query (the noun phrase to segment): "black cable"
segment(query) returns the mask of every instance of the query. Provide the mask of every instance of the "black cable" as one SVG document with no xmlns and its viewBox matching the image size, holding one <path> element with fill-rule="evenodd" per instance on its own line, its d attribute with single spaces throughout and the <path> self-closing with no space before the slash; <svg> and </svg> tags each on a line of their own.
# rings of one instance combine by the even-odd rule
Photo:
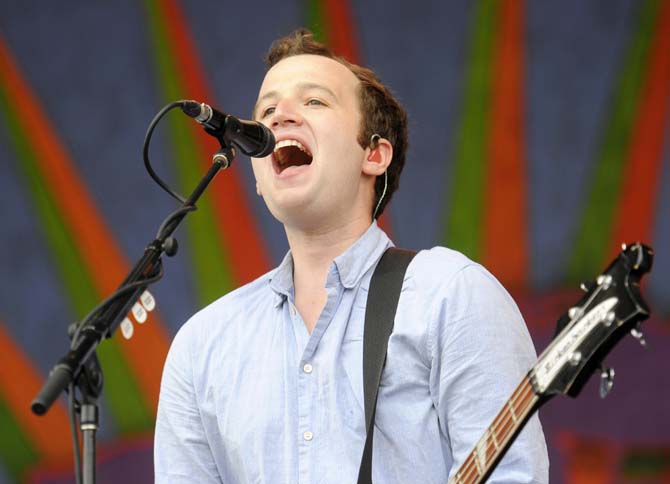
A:
<svg viewBox="0 0 670 484">
<path fill-rule="evenodd" d="M 74 382 L 70 382 L 68 389 L 69 397 L 69 406 L 68 404 L 71 427 L 73 443 L 75 470 L 75 478 L 76 484 L 82 484 L 81 456 L 80 455 L 78 432 L 76 420 L 75 401 L 75 391 Z"/>
<path fill-rule="evenodd" d="M 164 234 L 170 231 L 174 223 L 179 223 L 179 218 L 196 209 L 196 205 L 186 205 L 187 199 L 171 189 L 157 174 L 152 167 L 149 158 L 149 147 L 150 141 L 157 124 L 168 111 L 178 107 L 183 107 L 186 101 L 181 100 L 169 103 L 154 116 L 146 132 L 143 145 L 143 157 L 145 168 L 153 180 L 170 195 L 184 205 L 166 218 L 159 228 L 157 239 L 163 242 Z M 119 288 L 111 295 L 99 303 L 77 326 L 71 340 L 71 349 L 75 349 L 82 330 L 87 327 L 92 319 L 120 297 L 133 290 L 160 280 L 163 276 L 163 266 L 159 265 L 157 273 L 150 277 L 127 284 Z M 79 432 L 77 426 L 77 407 L 81 406 L 77 400 L 75 390 L 75 383 L 73 378 L 68 385 L 68 406 L 72 436 L 74 463 L 75 467 L 74 471 L 76 484 L 82 484 L 83 478 L 82 474 L 79 438 Z M 95 331 L 99 332 L 98 328 L 92 327 Z"/>
<path fill-rule="evenodd" d="M 166 113 L 173 109 L 183 107 L 187 101 L 180 100 L 171 102 L 162 108 L 154 117 L 150 123 L 144 138 L 143 149 L 143 157 L 145 168 L 153 180 L 162 188 L 173 197 L 183 204 L 186 204 L 187 199 L 173 190 L 160 178 L 151 165 L 149 157 L 149 146 L 154 131 L 158 123 Z M 87 325 L 89 320 L 113 301 L 128 291 L 144 284 L 149 284 L 158 280 L 163 276 L 162 268 L 157 276 L 133 283 L 120 288 L 113 294 L 97 305 L 81 322 L 78 326 L 71 341 L 71 349 L 75 349 L 75 344 L 82 329 Z M 170 224 L 181 215 L 197 209 L 194 205 L 182 207 L 171 214 L 165 219 L 159 228 L 157 238 L 161 241 L 163 232 L 170 228 Z"/>
<path fill-rule="evenodd" d="M 186 101 L 183 100 L 171 102 L 161 109 L 153 118 L 148 128 L 144 139 L 143 148 L 143 158 L 145 167 L 149 174 L 155 182 L 169 194 L 182 203 L 186 203 L 186 198 L 173 190 L 156 174 L 151 165 L 149 159 L 149 145 L 154 130 L 159 120 L 169 111 L 178 107 L 182 107 Z"/>
<path fill-rule="evenodd" d="M 169 215 L 161 224 L 157 232 L 156 239 L 162 240 L 165 234 L 163 233 L 170 228 L 170 223 L 180 216 L 189 212 L 197 210 L 197 206 L 192 205 L 182 207 Z"/>
<path fill-rule="evenodd" d="M 82 329 L 87 326 L 90 319 L 99 312 L 103 310 L 109 304 L 119 297 L 129 291 L 146 284 L 147 285 L 162 279 L 164 273 L 161 265 L 158 274 L 149 278 L 143 279 L 130 284 L 128 284 L 116 290 L 117 291 L 98 304 L 81 322 L 77 327 L 71 341 L 71 349 L 75 349 L 78 337 Z"/>
</svg>

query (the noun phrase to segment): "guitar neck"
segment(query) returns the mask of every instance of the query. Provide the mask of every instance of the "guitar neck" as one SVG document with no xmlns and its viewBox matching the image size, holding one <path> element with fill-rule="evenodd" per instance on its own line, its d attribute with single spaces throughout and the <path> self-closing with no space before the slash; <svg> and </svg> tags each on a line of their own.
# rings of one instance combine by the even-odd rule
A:
<svg viewBox="0 0 670 484">
<path fill-rule="evenodd" d="M 476 484 L 483 483 L 509 448 L 517 435 L 538 407 L 541 399 L 534 391 L 528 375 L 527 374 L 495 418 L 475 447 L 470 453 L 456 473 L 449 482 L 449 484 Z"/>
</svg>

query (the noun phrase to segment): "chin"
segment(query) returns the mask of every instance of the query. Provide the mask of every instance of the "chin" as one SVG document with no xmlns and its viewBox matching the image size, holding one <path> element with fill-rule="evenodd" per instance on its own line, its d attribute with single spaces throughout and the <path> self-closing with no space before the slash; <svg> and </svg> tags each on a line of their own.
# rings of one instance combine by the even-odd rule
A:
<svg viewBox="0 0 670 484">
<path fill-rule="evenodd" d="M 313 205 L 318 198 L 318 191 L 314 186 L 300 185 L 298 186 L 275 188 L 265 197 L 266 204 L 272 213 L 300 211 L 307 206 Z"/>
<path fill-rule="evenodd" d="M 269 202 L 266 198 L 266 204 L 269 210 L 274 217 L 281 222 L 285 223 L 289 220 L 295 217 L 301 217 L 303 213 L 311 211 L 308 208 L 313 204 L 304 197 L 294 196 L 283 196 L 275 198 Z"/>
<path fill-rule="evenodd" d="M 290 204 L 284 204 L 280 206 L 268 207 L 274 218 L 286 226 L 301 229 L 307 229 L 316 227 L 322 224 L 325 217 L 313 204 L 303 201 L 297 202 Z"/>
</svg>

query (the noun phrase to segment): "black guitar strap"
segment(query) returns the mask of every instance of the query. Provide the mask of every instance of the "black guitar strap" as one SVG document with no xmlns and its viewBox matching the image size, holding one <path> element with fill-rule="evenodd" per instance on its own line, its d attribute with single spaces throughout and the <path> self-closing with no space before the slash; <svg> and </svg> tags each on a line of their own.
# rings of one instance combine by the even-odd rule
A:
<svg viewBox="0 0 670 484">
<path fill-rule="evenodd" d="M 372 484 L 372 451 L 374 422 L 379 385 L 386 358 L 388 340 L 392 331 L 399 298 L 406 269 L 417 252 L 396 248 L 389 248 L 382 256 L 372 276 L 367 300 L 364 329 L 363 348 L 363 376 L 365 416 L 367 435 L 359 471 L 358 484 Z"/>
</svg>

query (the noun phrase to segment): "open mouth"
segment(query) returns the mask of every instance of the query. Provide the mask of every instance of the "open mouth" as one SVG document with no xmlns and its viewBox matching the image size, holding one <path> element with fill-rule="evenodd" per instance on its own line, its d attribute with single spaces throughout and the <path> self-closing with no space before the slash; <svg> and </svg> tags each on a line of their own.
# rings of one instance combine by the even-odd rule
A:
<svg viewBox="0 0 670 484">
<path fill-rule="evenodd" d="M 307 165 L 311 164 L 313 158 L 312 155 L 304 145 L 298 141 L 294 140 L 282 140 L 277 142 L 273 153 L 273 163 L 276 173 L 280 174 L 289 167 Z"/>
</svg>

